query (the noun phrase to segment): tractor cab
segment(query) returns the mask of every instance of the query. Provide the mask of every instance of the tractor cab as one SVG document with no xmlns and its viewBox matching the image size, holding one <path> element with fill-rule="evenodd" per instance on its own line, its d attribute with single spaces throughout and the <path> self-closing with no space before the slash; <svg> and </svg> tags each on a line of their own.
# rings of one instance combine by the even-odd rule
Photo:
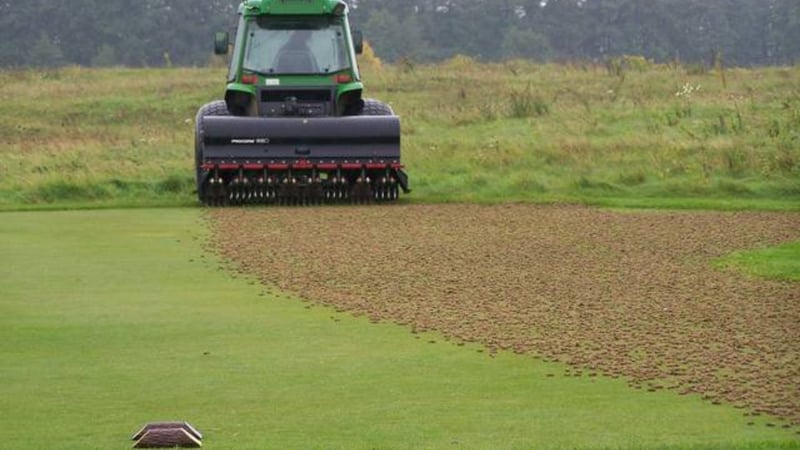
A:
<svg viewBox="0 0 800 450">
<path fill-rule="evenodd" d="M 362 95 L 363 87 L 357 65 L 356 55 L 363 49 L 362 33 L 351 32 L 347 18 L 348 7 L 342 0 L 249 0 L 240 5 L 238 26 L 231 56 L 227 90 L 225 100 L 231 113 L 244 116 L 332 116 L 355 115 L 363 108 Z M 218 33 L 215 43 L 216 54 L 227 54 L 230 46 L 228 33 Z M 287 93 L 285 86 L 293 86 Z"/>
</svg>

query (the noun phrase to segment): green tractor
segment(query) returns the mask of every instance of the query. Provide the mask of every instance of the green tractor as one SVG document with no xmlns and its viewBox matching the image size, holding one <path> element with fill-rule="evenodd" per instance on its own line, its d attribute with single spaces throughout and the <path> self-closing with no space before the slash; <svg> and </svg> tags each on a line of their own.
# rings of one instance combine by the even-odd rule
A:
<svg viewBox="0 0 800 450">
<path fill-rule="evenodd" d="M 245 0 L 238 8 L 238 27 L 234 41 L 224 100 L 208 103 L 199 110 L 196 120 L 196 178 L 199 201 L 206 205 L 269 204 L 306 204 L 352 202 L 391 202 L 397 200 L 401 191 L 409 193 L 408 180 L 400 160 L 400 121 L 389 106 L 379 101 L 362 97 L 363 87 L 356 60 L 363 47 L 362 33 L 350 30 L 347 4 L 341 0 Z M 215 54 L 228 54 L 230 46 L 228 32 L 215 35 Z"/>
</svg>

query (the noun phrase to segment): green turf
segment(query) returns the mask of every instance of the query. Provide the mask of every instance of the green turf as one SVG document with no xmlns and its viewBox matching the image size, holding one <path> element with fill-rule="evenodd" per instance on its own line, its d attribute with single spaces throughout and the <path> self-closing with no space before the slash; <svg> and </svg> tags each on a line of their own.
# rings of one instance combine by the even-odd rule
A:
<svg viewBox="0 0 800 450">
<path fill-rule="evenodd" d="M 766 417 L 749 427 L 741 411 L 668 392 L 650 393 L 629 389 L 622 380 L 561 377 L 563 367 L 508 353 L 491 358 L 477 347 L 457 347 L 433 335 L 415 336 L 402 327 L 353 318 L 276 293 L 263 295 L 261 286 L 243 278 L 233 278 L 202 250 L 204 224 L 199 209 L 163 209 L 2 213 L 0 217 L 0 433 L 0 448 L 18 449 L 59 448 L 130 448 L 129 436 L 145 421 L 186 418 L 206 433 L 206 448 L 435 448 L 654 448 L 665 445 L 681 448 L 797 448 L 795 431 L 765 427 Z"/>
<path fill-rule="evenodd" d="M 784 244 L 779 246 L 747 251 L 736 252 L 716 262 L 719 267 L 732 267 L 756 276 L 773 279 L 784 280 L 800 281 L 800 241 Z"/>
</svg>

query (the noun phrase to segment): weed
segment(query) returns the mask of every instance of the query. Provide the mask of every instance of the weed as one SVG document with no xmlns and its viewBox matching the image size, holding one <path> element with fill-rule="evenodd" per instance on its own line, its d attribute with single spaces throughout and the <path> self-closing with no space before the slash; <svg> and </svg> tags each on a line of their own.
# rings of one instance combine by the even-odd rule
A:
<svg viewBox="0 0 800 450">
<path fill-rule="evenodd" d="M 712 125 L 711 129 L 713 134 L 718 135 L 724 135 L 728 133 L 729 129 L 724 115 L 719 113 L 717 123 Z"/>
<path fill-rule="evenodd" d="M 781 130 L 781 124 L 779 120 L 777 119 L 772 119 L 769 124 L 767 131 L 768 136 L 772 138 L 777 138 L 780 136 Z"/>
<path fill-rule="evenodd" d="M 585 176 L 581 176 L 575 183 L 577 187 L 581 190 L 588 191 L 598 191 L 613 192 L 621 190 L 612 184 L 604 181 L 599 181 L 593 180 Z"/>
<path fill-rule="evenodd" d="M 169 193 L 191 192 L 191 190 L 194 186 L 194 183 L 191 177 L 172 174 L 158 184 L 158 190 Z"/>
<path fill-rule="evenodd" d="M 704 75 L 708 73 L 708 67 L 703 64 L 693 63 L 683 65 L 685 71 L 687 75 L 692 75 L 697 76 Z"/>
<path fill-rule="evenodd" d="M 737 148 L 730 148 L 723 151 L 721 155 L 723 160 L 724 167 L 729 174 L 735 177 L 738 177 L 744 174 L 750 166 L 748 156 L 744 150 Z"/>
<path fill-rule="evenodd" d="M 417 64 L 416 63 L 411 56 L 403 56 L 398 60 L 397 64 L 400 69 L 402 73 L 406 74 L 413 73 L 416 68 Z"/>
<path fill-rule="evenodd" d="M 652 68 L 652 63 L 642 56 L 636 55 L 623 55 L 618 57 L 613 57 L 606 60 L 606 68 L 610 75 L 620 78 L 624 80 L 625 76 L 625 72 L 629 71 L 644 72 Z"/>
<path fill-rule="evenodd" d="M 544 193 L 548 191 L 547 187 L 541 182 L 528 174 L 526 174 L 515 180 L 514 185 L 520 192 L 524 194 L 535 193 L 540 194 Z"/>
<path fill-rule="evenodd" d="M 40 185 L 27 199 L 34 203 L 49 203 L 57 201 L 87 201 L 107 199 L 110 197 L 110 193 L 104 186 L 97 184 L 86 184 L 71 182 L 64 180 L 58 180 Z"/>
<path fill-rule="evenodd" d="M 798 154 L 796 145 L 794 145 L 784 142 L 780 142 L 777 147 L 776 151 L 771 156 L 767 171 L 769 173 L 778 172 L 776 173 L 795 174 L 800 174 L 800 157 Z"/>
<path fill-rule="evenodd" d="M 716 183 L 715 189 L 723 193 L 738 197 L 752 194 L 752 190 L 746 186 L 743 182 L 739 182 L 731 180 L 721 180 Z"/>
<path fill-rule="evenodd" d="M 488 102 L 479 105 L 478 107 L 481 116 L 484 121 L 493 121 L 498 119 L 499 117 L 497 106 L 492 102 Z"/>
<path fill-rule="evenodd" d="M 623 173 L 618 177 L 618 181 L 622 184 L 626 186 L 637 186 L 643 184 L 647 181 L 647 175 L 641 170 L 636 171 Z"/>
<path fill-rule="evenodd" d="M 510 117 L 517 118 L 540 117 L 549 114 L 550 110 L 549 106 L 540 95 L 537 95 L 532 92 L 530 83 L 524 89 L 512 91 L 510 95 Z"/>
</svg>

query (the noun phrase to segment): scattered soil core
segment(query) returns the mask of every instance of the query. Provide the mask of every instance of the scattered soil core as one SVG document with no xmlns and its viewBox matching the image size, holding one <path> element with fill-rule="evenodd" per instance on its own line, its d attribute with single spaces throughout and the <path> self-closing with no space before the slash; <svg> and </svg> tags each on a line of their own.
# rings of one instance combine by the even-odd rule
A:
<svg viewBox="0 0 800 450">
<path fill-rule="evenodd" d="M 751 249 L 800 239 L 800 214 L 751 212 L 618 212 L 575 206 L 499 205 L 413 205 L 381 207 L 218 209 L 208 211 L 216 249 L 240 271 L 258 276 L 263 282 L 338 309 L 409 326 L 415 332 L 435 329 L 456 342 L 480 342 L 492 351 L 512 350 L 570 364 L 570 376 L 626 376 L 632 385 L 652 391 L 671 388 L 682 394 L 697 393 L 714 403 L 727 402 L 755 413 L 769 413 L 800 425 L 800 283 L 756 279 L 731 270 L 713 269 L 712 260 L 736 250 Z"/>
</svg>

